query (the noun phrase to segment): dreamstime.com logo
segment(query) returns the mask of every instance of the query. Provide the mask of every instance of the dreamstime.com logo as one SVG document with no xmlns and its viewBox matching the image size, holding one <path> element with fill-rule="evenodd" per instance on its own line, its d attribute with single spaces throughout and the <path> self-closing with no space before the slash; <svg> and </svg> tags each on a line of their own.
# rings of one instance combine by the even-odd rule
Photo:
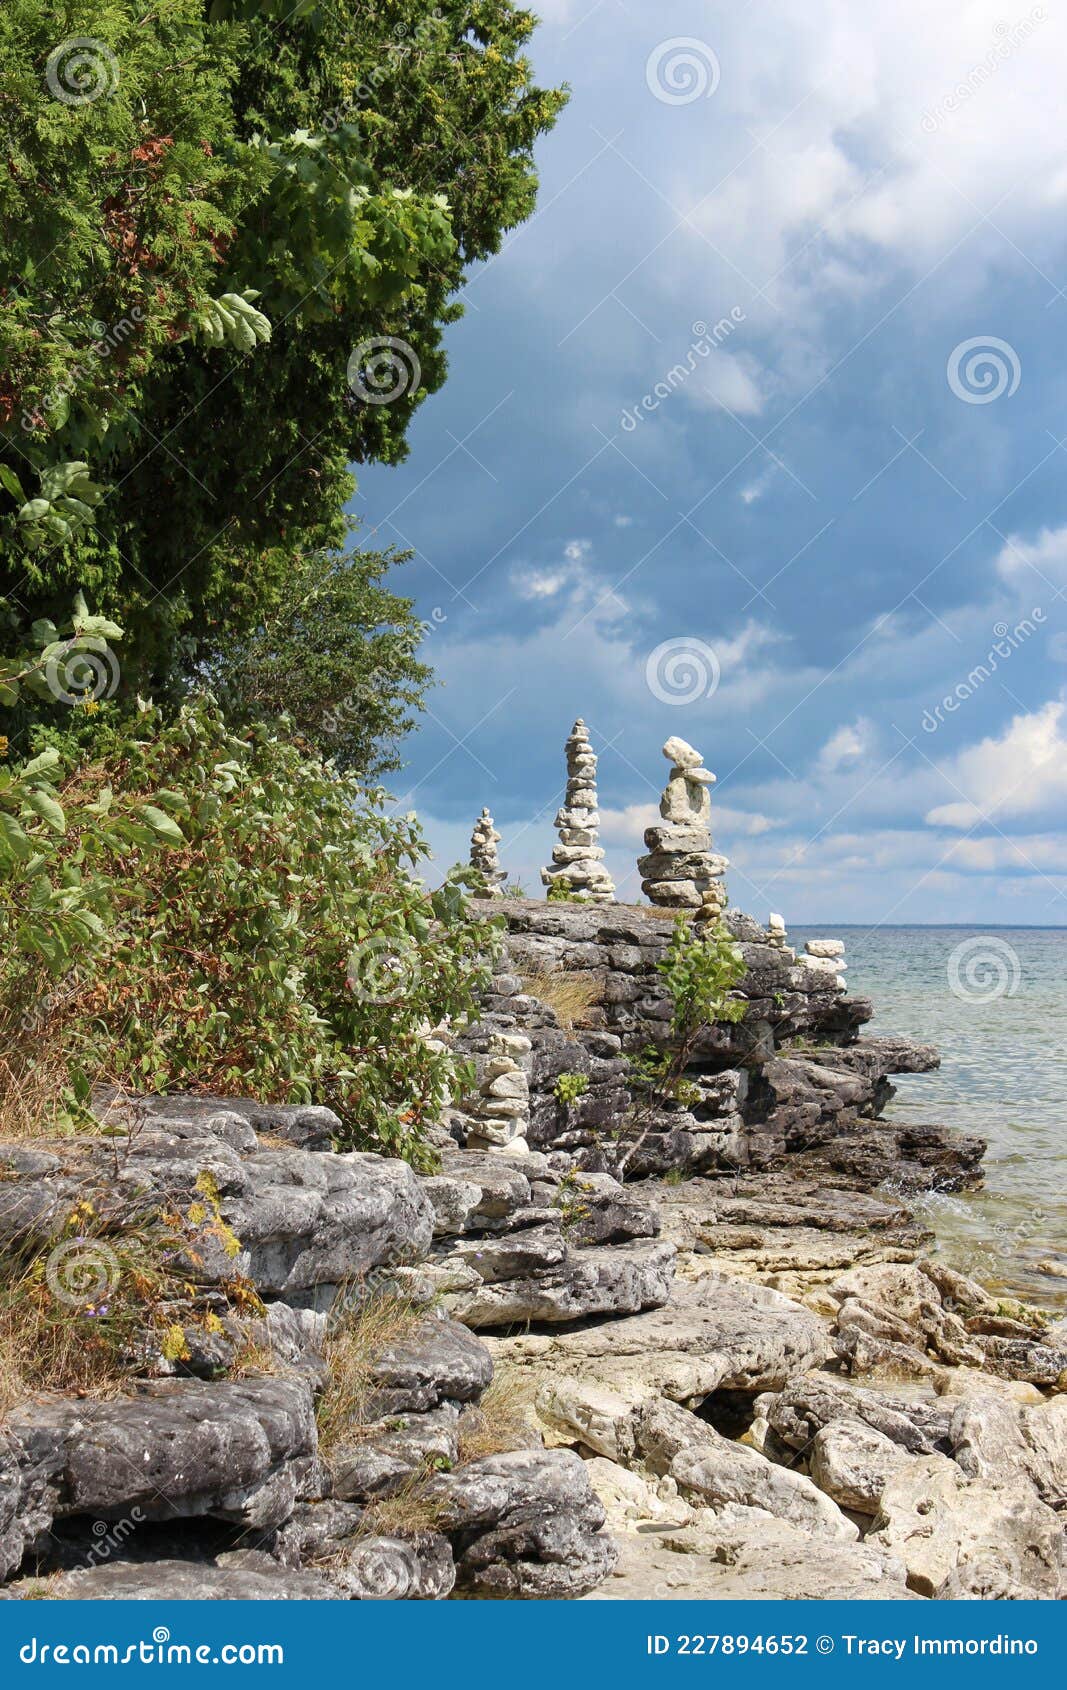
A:
<svg viewBox="0 0 1067 1690">
<path fill-rule="evenodd" d="M 415 350 L 405 341 L 395 336 L 379 335 L 363 341 L 353 349 L 347 364 L 348 385 L 355 397 L 365 403 L 376 405 L 387 405 L 418 389 L 421 382 L 421 365 Z"/>
<path fill-rule="evenodd" d="M 703 98 L 710 98 L 718 88 L 721 77 L 721 67 L 716 54 L 708 44 L 696 38 L 678 37 L 660 42 L 649 55 L 646 64 L 646 82 L 650 91 L 661 103 L 677 106 L 690 104 Z"/>
<path fill-rule="evenodd" d="M 662 642 L 647 657 L 645 671 L 646 684 L 655 698 L 665 704 L 684 706 L 712 696 L 718 688 L 721 676 L 721 667 L 717 654 L 711 646 L 691 636 L 683 636 Z"/>
<path fill-rule="evenodd" d="M 1001 67 L 1025 44 L 1040 25 L 1047 20 L 1048 14 L 1043 6 L 1035 6 L 1027 15 L 1012 22 L 1001 19 L 995 25 L 989 51 L 938 101 L 923 111 L 921 127 L 926 134 L 933 134 L 962 109 L 997 73 Z"/>
<path fill-rule="evenodd" d="M 620 425 L 625 432 L 632 433 L 647 415 L 657 411 L 661 403 L 684 386 L 699 367 L 700 361 L 705 359 L 726 340 L 747 317 L 742 307 L 734 306 L 727 315 L 709 327 L 702 319 L 691 324 L 693 338 L 683 359 L 674 364 L 636 405 L 626 407 L 621 414 Z"/>
<path fill-rule="evenodd" d="M 983 661 L 975 665 L 965 679 L 961 681 L 932 708 L 924 711 L 921 726 L 930 735 L 944 724 L 945 716 L 952 714 L 977 693 L 981 686 L 997 672 L 1000 662 L 1005 662 L 1046 622 L 1046 616 L 1042 607 L 1035 607 L 1029 616 L 1021 618 L 1013 627 L 1001 620 L 993 625 L 994 640 Z"/>
<path fill-rule="evenodd" d="M 284 1664 L 284 1647 L 277 1643 L 252 1643 L 194 1644 L 172 1643 L 170 1629 L 163 1625 L 154 1627 L 150 1638 L 122 1646 L 112 1643 L 54 1643 L 41 1641 L 34 1636 L 19 1648 L 19 1660 L 25 1665 L 125 1666 L 130 1664 L 166 1666 L 211 1665 L 272 1666 Z"/>
<path fill-rule="evenodd" d="M 90 649 L 81 649 L 60 654 L 49 659 L 44 668 L 44 678 L 49 690 L 57 701 L 72 706 L 83 706 L 113 697 L 118 687 L 121 672 L 116 653 L 101 639 Z"/>
<path fill-rule="evenodd" d="M 420 1567 L 417 1554 L 411 1545 L 396 1539 L 380 1539 L 355 1548 L 345 1563 L 346 1586 L 358 1600 L 403 1600 L 419 1589 Z"/>
<path fill-rule="evenodd" d="M 1021 981 L 1021 967 L 1018 955 L 1009 943 L 995 935 L 977 935 L 956 946 L 948 958 L 946 968 L 949 987 L 953 994 L 962 1001 L 972 1003 L 987 1003 L 1005 996 L 1015 996 Z"/>
<path fill-rule="evenodd" d="M 946 368 L 948 384 L 954 395 L 964 402 L 973 405 L 988 405 L 1003 396 L 1011 397 L 1018 389 L 1021 378 L 1021 367 L 1018 355 L 1010 343 L 991 335 L 981 335 L 959 342 L 949 355 Z"/>
<path fill-rule="evenodd" d="M 354 998 L 364 1003 L 384 1006 L 400 1002 L 415 986 L 421 968 L 421 958 L 417 946 L 405 946 L 394 937 L 372 936 L 355 946 L 349 956 L 346 972 L 346 983 Z"/>
<path fill-rule="evenodd" d="M 69 1307 L 86 1311 L 103 1312 L 118 1286 L 121 1270 L 117 1254 L 100 1239 L 78 1235 L 54 1247 L 47 1257 L 45 1275 L 50 1292 L 57 1301 Z"/>
<path fill-rule="evenodd" d="M 104 42 L 96 38 L 76 36 L 65 40 L 50 53 L 45 70 L 45 80 L 53 98 L 69 106 L 83 106 L 114 93 L 119 83 L 120 73 L 118 58 Z"/>
</svg>

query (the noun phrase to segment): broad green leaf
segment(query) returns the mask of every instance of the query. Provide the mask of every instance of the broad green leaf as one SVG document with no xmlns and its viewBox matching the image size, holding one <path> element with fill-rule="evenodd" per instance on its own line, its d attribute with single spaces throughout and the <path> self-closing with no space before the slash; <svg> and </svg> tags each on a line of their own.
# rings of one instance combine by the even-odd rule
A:
<svg viewBox="0 0 1067 1690">
<path fill-rule="evenodd" d="M 29 838 L 14 817 L 0 809 L 0 846 L 6 847 L 9 854 L 24 862 L 33 855 L 33 847 Z"/>
<path fill-rule="evenodd" d="M 41 787 L 28 791 L 23 802 L 23 810 L 28 809 L 42 818 L 57 832 L 66 833 L 66 818 L 63 808 L 55 798 Z"/>
<path fill-rule="evenodd" d="M 61 763 L 60 752 L 54 747 L 49 747 L 24 766 L 19 772 L 20 778 L 27 779 L 44 773 L 48 770 L 57 768 Z"/>
<path fill-rule="evenodd" d="M 173 818 L 154 805 L 146 804 L 141 807 L 141 813 L 155 833 L 169 842 L 177 845 L 185 843 L 185 836 Z"/>
</svg>

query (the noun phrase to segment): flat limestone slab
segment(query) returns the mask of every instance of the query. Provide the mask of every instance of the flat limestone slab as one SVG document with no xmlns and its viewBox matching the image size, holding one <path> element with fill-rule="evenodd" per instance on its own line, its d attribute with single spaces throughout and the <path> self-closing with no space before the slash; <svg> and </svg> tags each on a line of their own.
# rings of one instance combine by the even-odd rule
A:
<svg viewBox="0 0 1067 1690">
<path fill-rule="evenodd" d="M 903 1566 L 891 1556 L 866 1546 L 815 1540 L 810 1535 L 768 1518 L 708 1532 L 696 1526 L 661 1534 L 626 1534 L 616 1537 L 620 1555 L 613 1575 L 583 1600 L 853 1600 L 921 1600 L 905 1587 Z M 706 1630 L 716 1629 L 711 1615 Z"/>
<path fill-rule="evenodd" d="M 781 1389 L 791 1376 L 822 1365 L 832 1353 L 824 1323 L 817 1316 L 769 1288 L 706 1276 L 698 1284 L 676 1283 L 665 1307 L 624 1318 L 554 1333 L 489 1340 L 495 1361 L 520 1371 L 536 1381 L 538 1413 L 559 1441 L 579 1441 L 613 1459 L 624 1458 L 632 1445 L 634 1413 L 640 1407 L 662 1397 L 678 1403 L 695 1403 L 721 1388 L 754 1391 Z"/>
</svg>

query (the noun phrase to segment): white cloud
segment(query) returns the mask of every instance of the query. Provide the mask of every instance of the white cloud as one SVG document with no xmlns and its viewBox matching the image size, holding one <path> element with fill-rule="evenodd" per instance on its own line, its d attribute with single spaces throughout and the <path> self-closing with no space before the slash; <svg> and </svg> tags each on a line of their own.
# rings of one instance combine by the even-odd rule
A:
<svg viewBox="0 0 1067 1690">
<path fill-rule="evenodd" d="M 978 0 L 937 8 L 922 0 L 886 0 L 878 7 L 859 7 L 847 0 L 764 0 L 756 30 L 747 12 L 720 13 L 705 26 L 723 68 L 719 89 L 701 110 L 707 138 L 674 167 L 668 193 L 689 219 L 692 262 L 707 261 L 710 241 L 751 317 L 777 329 L 797 380 L 817 379 L 824 341 L 821 327 L 844 301 L 874 293 L 897 268 L 922 277 L 958 243 L 967 242 L 967 262 L 937 276 L 941 301 L 974 300 L 993 266 L 1046 262 L 1059 235 L 1049 208 L 1067 198 L 1060 134 L 1047 115 L 1059 108 L 1067 49 L 1067 12 L 1045 5 L 1006 14 L 1001 0 Z M 720 166 L 706 162 L 724 136 L 726 148 L 742 132 L 753 138 Z M 998 332 L 998 324 L 982 322 L 970 331 Z"/>
<path fill-rule="evenodd" d="M 1011 585 L 1022 584 L 1039 596 L 1043 587 L 1049 583 L 1057 587 L 1067 582 L 1067 524 L 1058 528 L 1042 528 L 1035 539 L 1029 540 L 1018 534 L 1009 534 L 996 560 L 998 574 Z"/>
<path fill-rule="evenodd" d="M 1066 705 L 1053 699 L 1037 712 L 1016 715 L 1001 736 L 987 738 L 962 752 L 943 772 L 947 783 L 960 795 L 956 800 L 933 807 L 925 816 L 927 824 L 967 830 L 984 820 L 1036 814 L 1067 797 L 1067 736 L 1063 732 Z"/>
<path fill-rule="evenodd" d="M 738 495 L 744 504 L 751 505 L 761 499 L 774 478 L 778 467 L 776 463 L 772 462 L 754 480 L 741 488 Z"/>
<path fill-rule="evenodd" d="M 512 569 L 512 580 L 516 590 L 522 598 L 533 601 L 554 599 L 567 590 L 573 592 L 589 587 L 592 578 L 586 566 L 593 550 L 592 542 L 587 539 L 571 539 L 564 544 L 562 561 L 557 564 L 537 567 L 523 563 Z"/>
<path fill-rule="evenodd" d="M 524 569 L 515 576 L 517 589 L 521 596 L 528 599 L 546 599 L 554 597 L 573 582 L 569 571 L 561 569 L 551 569 L 533 570 Z"/>
<path fill-rule="evenodd" d="M 697 368 L 683 392 L 698 409 L 725 409 L 740 415 L 757 415 L 762 411 L 765 400 L 760 378 L 761 372 L 756 360 L 747 354 L 733 354 L 717 349 L 709 359 Z"/>
<path fill-rule="evenodd" d="M 862 759 L 868 757 L 873 748 L 875 736 L 873 724 L 865 718 L 860 717 L 852 724 L 843 725 L 829 738 L 820 751 L 817 763 L 820 772 L 833 773 L 854 766 Z"/>
<path fill-rule="evenodd" d="M 602 805 L 600 809 L 602 839 L 606 844 L 642 846 L 645 829 L 660 824 L 662 820 L 657 802 L 633 804 L 620 809 L 613 809 Z M 756 837 L 772 829 L 775 825 L 768 817 L 715 803 L 713 790 L 712 829 L 715 834 Z"/>
</svg>

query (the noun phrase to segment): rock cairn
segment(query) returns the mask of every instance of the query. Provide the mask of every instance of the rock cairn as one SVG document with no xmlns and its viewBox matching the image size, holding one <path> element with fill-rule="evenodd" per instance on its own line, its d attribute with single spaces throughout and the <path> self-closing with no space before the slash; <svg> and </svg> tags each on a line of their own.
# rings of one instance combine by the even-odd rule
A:
<svg viewBox="0 0 1067 1690">
<path fill-rule="evenodd" d="M 661 748 L 672 767 L 659 807 L 663 822 L 646 830 L 644 838 L 648 853 L 637 860 L 644 892 L 652 903 L 663 907 L 693 909 L 700 919 L 715 919 L 728 902 L 723 877 L 729 859 L 712 852 L 710 787 L 717 777 L 704 767 L 702 754 L 679 737 L 670 737 Z"/>
<path fill-rule="evenodd" d="M 795 959 L 795 952 L 788 944 L 786 925 L 781 914 L 772 912 L 769 916 L 766 942 L 768 946 L 783 953 L 791 960 Z"/>
<path fill-rule="evenodd" d="M 486 896 L 495 897 L 503 896 L 502 889 L 506 876 L 500 868 L 497 846 L 501 838 L 488 808 L 483 808 L 471 834 L 470 863 L 486 886 Z"/>
<path fill-rule="evenodd" d="M 614 901 L 615 887 L 603 862 L 605 853 L 598 843 L 599 821 L 596 781 L 597 757 L 591 748 L 588 731 L 583 720 L 578 718 L 566 742 L 567 784 L 565 803 L 554 819 L 560 838 L 552 853 L 552 863 L 541 870 L 542 883 L 547 887 L 564 882 L 567 895 L 577 900 L 605 903 Z"/>
<path fill-rule="evenodd" d="M 844 959 L 845 947 L 843 941 L 828 939 L 814 939 L 806 942 L 804 953 L 800 960 L 805 967 L 832 977 L 843 992 L 845 985 L 843 975 L 847 965 Z"/>
</svg>

